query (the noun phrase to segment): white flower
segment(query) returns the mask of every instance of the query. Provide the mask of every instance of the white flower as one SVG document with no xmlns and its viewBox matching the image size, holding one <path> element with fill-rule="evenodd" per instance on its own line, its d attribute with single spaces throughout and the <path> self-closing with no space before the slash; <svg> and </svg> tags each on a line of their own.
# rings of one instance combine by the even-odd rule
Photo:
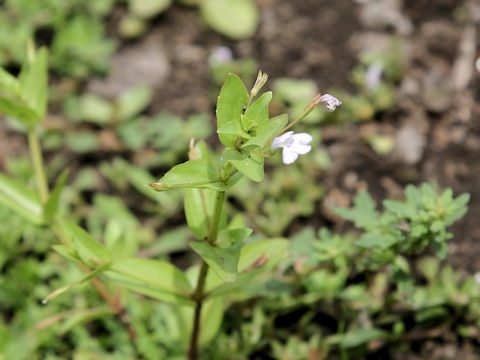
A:
<svg viewBox="0 0 480 360">
<path fill-rule="evenodd" d="M 336 107 L 341 105 L 343 103 L 335 97 L 329 94 L 325 94 L 321 96 L 319 100 L 326 103 L 326 105 L 325 105 L 328 110 L 328 111 L 333 112 L 336 108 Z"/>
<path fill-rule="evenodd" d="M 276 138 L 272 141 L 271 149 L 275 150 L 283 147 L 282 158 L 284 164 L 291 164 L 296 161 L 299 155 L 303 155 L 308 153 L 311 149 L 311 145 L 308 145 L 313 139 L 311 135 L 306 133 L 299 133 L 295 135 L 293 131 L 289 131 Z"/>
<path fill-rule="evenodd" d="M 383 66 L 381 63 L 377 61 L 370 65 L 367 70 L 365 76 L 365 84 L 367 88 L 367 89 L 371 91 L 376 89 L 380 84 L 382 74 L 383 70 Z"/>
<path fill-rule="evenodd" d="M 233 58 L 232 50 L 228 47 L 224 46 L 220 46 L 213 49 L 208 58 L 208 62 L 210 66 L 216 66 L 230 62 Z"/>
</svg>

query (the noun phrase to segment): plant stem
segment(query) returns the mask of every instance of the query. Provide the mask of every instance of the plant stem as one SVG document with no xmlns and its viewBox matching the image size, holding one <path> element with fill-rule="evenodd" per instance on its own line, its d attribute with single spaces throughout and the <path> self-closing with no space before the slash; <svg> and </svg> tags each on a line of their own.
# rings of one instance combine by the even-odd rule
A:
<svg viewBox="0 0 480 360">
<path fill-rule="evenodd" d="M 195 307 L 192 332 L 191 334 L 190 345 L 188 353 L 188 360 L 196 360 L 198 356 L 198 340 L 200 333 L 200 323 L 202 304 L 203 306 L 205 284 L 208 271 L 208 264 L 203 260 L 201 265 L 196 288 L 191 298 L 196 302 Z M 213 217 L 209 235 L 207 240 L 212 246 L 217 239 L 218 231 L 223 204 L 225 197 L 225 191 L 221 191 L 217 193 Z"/>
<path fill-rule="evenodd" d="M 43 159 L 39 142 L 34 130 L 32 128 L 28 133 L 29 146 L 31 158 L 33 165 L 35 174 L 35 178 L 42 203 L 45 203 L 47 200 L 49 195 L 49 191 L 44 170 Z"/>
</svg>

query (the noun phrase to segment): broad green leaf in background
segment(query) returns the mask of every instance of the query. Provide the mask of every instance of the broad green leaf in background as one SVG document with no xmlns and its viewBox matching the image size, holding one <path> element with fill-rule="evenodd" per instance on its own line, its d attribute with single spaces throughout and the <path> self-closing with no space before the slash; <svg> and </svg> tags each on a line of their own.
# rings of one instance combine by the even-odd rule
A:
<svg viewBox="0 0 480 360">
<path fill-rule="evenodd" d="M 18 182 L 13 180 L 2 174 L 0 174 L 0 203 L 15 211 L 30 221 L 36 224 L 40 224 L 43 223 L 42 214 L 42 206 L 38 195 L 31 189 Z"/>
<path fill-rule="evenodd" d="M 103 98 L 97 95 L 90 93 L 88 93 L 79 98 L 78 103 L 79 116 L 82 121 L 85 121 L 99 125 L 106 125 L 113 120 L 114 107 L 110 102 Z"/>
<path fill-rule="evenodd" d="M 134 291 L 168 302 L 192 305 L 193 303 L 189 297 L 189 295 L 193 290 L 188 280 L 183 272 L 168 262 L 155 260 L 135 258 L 123 259 L 117 263 L 114 263 L 106 275 L 113 280 Z"/>
<path fill-rule="evenodd" d="M 150 102 L 152 98 L 152 92 L 151 88 L 145 85 L 140 85 L 130 89 L 126 91 L 120 95 L 117 101 L 118 107 L 118 116 L 121 120 L 125 120 L 133 117 L 137 115 L 141 112 L 147 107 Z"/>
<path fill-rule="evenodd" d="M 225 125 L 231 121 L 236 122 L 241 125 L 241 118 L 243 111 L 242 107 L 247 105 L 249 96 L 247 91 L 241 79 L 236 74 L 230 74 L 223 85 L 218 97 L 216 114 L 217 118 L 217 129 L 221 129 Z M 234 147 L 235 135 L 219 134 L 219 138 L 223 145 L 227 147 Z"/>
<path fill-rule="evenodd" d="M 248 132 L 250 129 L 259 127 L 264 126 L 268 120 L 269 116 L 269 104 L 272 98 L 272 92 L 266 92 L 247 108 L 241 119 L 243 129 Z"/>
<path fill-rule="evenodd" d="M 168 8 L 171 4 L 173 0 L 129 0 L 129 7 L 133 14 L 141 18 L 145 18 L 146 19 L 151 18 L 159 14 Z"/>
<path fill-rule="evenodd" d="M 228 187 L 224 182 L 220 180 L 216 169 L 209 161 L 202 159 L 197 160 L 191 160 L 175 166 L 169 171 L 157 182 L 151 185 L 152 188 L 158 191 L 162 191 L 175 188 L 203 188 L 223 191 Z"/>
<path fill-rule="evenodd" d="M 203 0 L 200 4 L 201 15 L 207 24 L 215 30 L 233 39 L 244 39 L 254 35 L 258 25 L 259 18 L 259 14 L 254 0 Z"/>
<path fill-rule="evenodd" d="M 57 212 L 59 204 L 61 194 L 65 185 L 67 178 L 68 174 L 68 170 L 64 170 L 59 177 L 56 184 L 51 193 L 44 206 L 43 210 L 43 214 L 46 221 L 48 221 L 54 218 Z"/>
<path fill-rule="evenodd" d="M 77 253 L 80 258 L 87 264 L 91 265 L 92 263 L 97 265 L 110 261 L 110 255 L 107 249 L 84 230 L 76 224 L 66 221 L 62 221 L 60 225 L 72 247 Z"/>
</svg>

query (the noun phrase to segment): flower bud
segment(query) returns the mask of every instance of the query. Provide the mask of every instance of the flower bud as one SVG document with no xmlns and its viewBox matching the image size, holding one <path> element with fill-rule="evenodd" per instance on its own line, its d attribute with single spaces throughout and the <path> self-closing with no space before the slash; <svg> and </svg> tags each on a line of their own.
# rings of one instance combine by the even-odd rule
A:
<svg viewBox="0 0 480 360">
<path fill-rule="evenodd" d="M 255 97 L 263 86 L 264 86 L 268 79 L 268 74 L 260 72 L 262 71 L 260 70 L 257 76 L 256 82 L 255 83 L 251 91 L 251 96 L 254 97 Z"/>
</svg>

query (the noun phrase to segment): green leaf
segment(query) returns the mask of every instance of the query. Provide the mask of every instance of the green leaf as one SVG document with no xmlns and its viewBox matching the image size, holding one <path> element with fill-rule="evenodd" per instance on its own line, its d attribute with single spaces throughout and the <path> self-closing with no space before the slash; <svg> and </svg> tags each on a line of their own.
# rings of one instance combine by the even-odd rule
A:
<svg viewBox="0 0 480 360">
<path fill-rule="evenodd" d="M 223 191 L 227 189 L 227 185 L 220 180 L 216 169 L 209 161 L 202 159 L 190 160 L 184 163 L 175 166 L 162 177 L 157 183 L 151 184 L 152 188 L 158 191 L 162 191 L 175 188 L 202 188 Z"/>
<path fill-rule="evenodd" d="M 180 303 L 193 305 L 193 301 L 189 300 L 189 295 L 193 290 L 190 283 L 183 272 L 168 262 L 155 260 L 135 258 L 123 259 L 119 262 L 113 264 L 110 270 L 105 274 L 110 278 L 128 288 L 145 295 L 162 300 L 174 303 Z"/>
<path fill-rule="evenodd" d="M 344 208 L 333 208 L 332 210 L 338 215 L 348 220 L 353 221 L 356 227 L 360 228 L 364 228 L 375 225 L 378 220 L 378 215 L 375 209 L 375 204 L 367 191 L 363 190 L 356 195 L 354 200 L 354 204 L 353 208 L 348 209 Z"/>
<path fill-rule="evenodd" d="M 242 248 L 238 266 L 238 271 L 241 272 L 246 271 L 256 263 L 260 258 L 265 257 L 267 258 L 267 261 L 277 260 L 284 255 L 288 247 L 288 241 L 284 239 L 280 238 L 273 238 L 275 239 L 262 240 L 248 245 Z"/>
<path fill-rule="evenodd" d="M 349 331 L 341 337 L 339 344 L 342 348 L 350 348 L 365 344 L 371 341 L 379 339 L 384 339 L 389 335 L 385 331 L 375 328 L 369 328 L 367 329 L 357 329 Z"/>
<path fill-rule="evenodd" d="M 110 263 L 106 263 L 88 273 L 78 280 L 56 290 L 47 296 L 42 302 L 44 304 L 62 294 L 66 292 L 75 286 L 83 283 L 95 277 L 108 270 L 111 265 Z"/>
<path fill-rule="evenodd" d="M 185 214 L 188 226 L 196 238 L 200 240 L 204 239 L 208 236 L 214 211 L 216 194 L 216 191 L 204 189 L 193 189 L 191 188 L 186 190 L 185 203 Z"/>
<path fill-rule="evenodd" d="M 252 36 L 255 32 L 258 24 L 259 18 L 258 10 L 253 0 L 203 0 L 200 4 L 201 15 L 207 24 L 217 31 L 233 39 L 244 39 Z"/>
<path fill-rule="evenodd" d="M 237 272 L 237 278 L 235 282 L 231 283 L 225 283 L 218 276 L 216 272 L 211 272 L 207 277 L 207 290 L 210 290 L 209 298 L 235 291 L 251 281 L 252 279 L 268 270 L 278 262 L 284 255 L 288 248 L 288 241 L 281 238 L 273 238 L 275 239 L 262 240 L 242 247 L 240 251 L 240 257 L 238 261 Z"/>
<path fill-rule="evenodd" d="M 94 264 L 105 263 L 110 261 L 110 255 L 107 249 L 84 230 L 76 224 L 66 221 L 62 221 L 60 225 L 69 242 L 70 241 L 73 248 L 84 262 L 89 265 Z"/>
<path fill-rule="evenodd" d="M 286 125 L 288 121 L 288 114 L 282 114 L 263 123 L 259 124 L 258 128 L 255 129 L 255 136 L 248 140 L 242 147 L 243 148 L 255 147 L 256 146 L 263 147 L 269 143 Z"/>
<path fill-rule="evenodd" d="M 148 19 L 153 17 L 159 14 L 168 8 L 171 4 L 173 0 L 129 0 L 129 6 L 132 13 L 141 18 Z"/>
<path fill-rule="evenodd" d="M 31 189 L 18 182 L 13 180 L 2 174 L 0 174 L 0 203 L 8 207 L 35 224 L 43 224 L 42 211 L 42 206 L 38 195 Z"/>
<path fill-rule="evenodd" d="M 201 321 L 201 328 L 199 340 L 199 345 L 204 346 L 211 342 L 216 336 L 220 329 L 223 319 L 225 308 L 225 302 L 222 297 L 218 297 L 204 303 L 205 308 L 202 312 Z"/>
<path fill-rule="evenodd" d="M 62 192 L 66 182 L 68 174 L 68 170 L 64 170 L 59 177 L 55 186 L 45 204 L 43 210 L 43 214 L 46 221 L 48 221 L 54 218 L 57 212 L 58 207 L 61 193 Z"/>
<path fill-rule="evenodd" d="M 80 261 L 80 259 L 76 253 L 70 248 L 64 245 L 53 245 L 52 247 L 57 253 L 66 258 L 72 261 L 77 262 L 75 261 Z"/>
<path fill-rule="evenodd" d="M 99 125 L 106 125 L 113 120 L 114 106 L 108 101 L 102 97 L 92 93 L 88 93 L 79 98 L 78 106 L 79 108 L 79 115 L 82 121 L 84 121 Z"/>
<path fill-rule="evenodd" d="M 20 74 L 19 77 L 22 93 L 22 98 L 37 115 L 39 121 L 45 117 L 48 99 L 48 52 L 46 48 L 42 47 L 34 54 L 32 58 L 25 62 Z"/>
<path fill-rule="evenodd" d="M 383 250 L 385 250 L 392 246 L 397 242 L 397 238 L 395 236 L 388 234 L 384 234 L 376 232 L 367 232 L 360 237 L 357 241 L 357 245 L 363 247 L 368 248 L 377 247 Z"/>
<path fill-rule="evenodd" d="M 237 274 L 237 267 L 240 254 L 240 249 L 242 245 L 241 241 L 234 242 L 230 247 L 224 248 L 210 245 L 207 241 L 202 242 L 191 242 L 190 244 L 191 248 L 205 260 L 208 264 L 218 275 L 224 282 L 231 282 L 235 281 Z"/>
<path fill-rule="evenodd" d="M 234 121 L 241 125 L 241 118 L 243 111 L 242 107 L 247 105 L 249 97 L 246 89 L 241 79 L 236 74 L 230 74 L 223 85 L 217 100 L 217 108 L 216 112 L 217 120 L 217 129 L 220 129 L 229 122 Z M 223 145 L 227 147 L 233 147 L 235 142 L 235 135 L 223 134 L 219 134 L 219 138 Z"/>
<path fill-rule="evenodd" d="M 253 181 L 258 182 L 262 181 L 264 177 L 264 159 L 261 155 L 253 154 L 247 155 L 249 154 L 240 153 L 239 151 L 231 149 L 224 152 L 223 156 L 225 160 L 230 162 L 238 171 L 248 178 Z"/>
<path fill-rule="evenodd" d="M 217 133 L 223 135 L 232 135 L 242 137 L 248 139 L 252 138 L 251 137 L 250 135 L 242 130 L 242 126 L 237 121 L 233 120 L 228 122 L 222 126 L 217 130 Z"/>
<path fill-rule="evenodd" d="M 465 215 L 468 210 L 467 205 L 470 199 L 470 195 L 468 193 L 464 193 L 451 202 L 448 207 L 450 213 L 445 219 L 445 224 L 448 226 L 452 224 L 459 219 Z"/>
<path fill-rule="evenodd" d="M 448 250 L 449 250 L 447 243 L 444 241 L 439 242 L 435 241 L 433 241 L 432 244 L 433 247 L 436 255 L 441 259 L 445 259 L 448 254 Z"/>
<path fill-rule="evenodd" d="M 16 119 L 21 122 L 25 123 L 26 125 L 31 126 L 35 124 L 41 120 L 37 113 L 35 112 L 22 102 L 15 100 L 0 97 L 0 112 L 10 116 Z"/>
<path fill-rule="evenodd" d="M 145 85 L 140 85 L 128 90 L 121 94 L 117 102 L 118 106 L 118 117 L 122 120 L 129 119 L 137 115 L 145 109 L 149 104 L 152 98 L 152 91 L 150 87 Z"/>
<path fill-rule="evenodd" d="M 269 104 L 272 98 L 272 92 L 266 92 L 252 104 L 248 107 L 242 117 L 242 126 L 245 131 L 250 131 L 250 129 L 258 127 L 264 125 L 268 121 L 269 115 Z"/>
</svg>

